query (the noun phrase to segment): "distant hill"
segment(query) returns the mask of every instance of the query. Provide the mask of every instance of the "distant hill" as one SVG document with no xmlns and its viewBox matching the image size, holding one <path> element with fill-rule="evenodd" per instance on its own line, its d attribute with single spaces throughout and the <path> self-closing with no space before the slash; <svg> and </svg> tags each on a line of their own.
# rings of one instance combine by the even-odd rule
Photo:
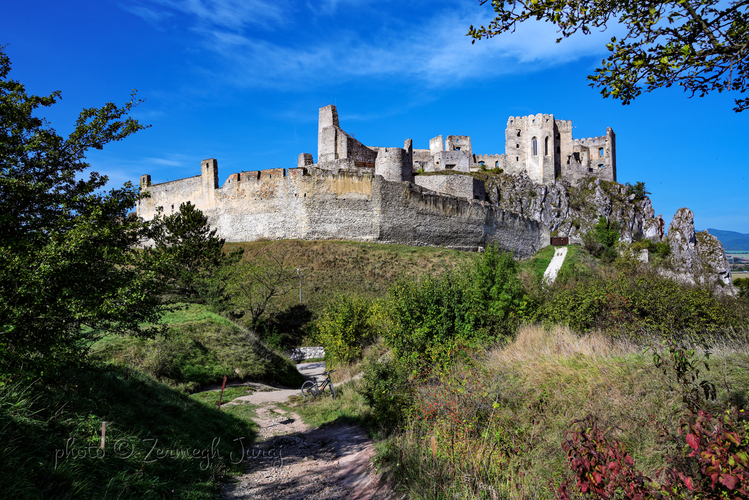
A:
<svg viewBox="0 0 749 500">
<path fill-rule="evenodd" d="M 722 244 L 725 250 L 745 250 L 749 251 L 749 235 L 731 231 L 727 231 L 710 228 L 708 230 L 709 234 L 716 236 Z"/>
</svg>

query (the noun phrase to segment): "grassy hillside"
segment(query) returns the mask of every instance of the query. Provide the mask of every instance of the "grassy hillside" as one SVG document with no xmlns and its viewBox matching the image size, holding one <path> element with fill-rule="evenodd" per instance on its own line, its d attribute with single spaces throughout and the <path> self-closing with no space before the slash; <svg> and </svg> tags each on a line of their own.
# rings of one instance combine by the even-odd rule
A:
<svg viewBox="0 0 749 500">
<path fill-rule="evenodd" d="M 298 285 L 286 295 L 274 301 L 266 318 L 270 317 L 269 330 L 285 335 L 284 341 L 287 345 L 304 343 L 309 333 L 304 329 L 314 317 L 320 314 L 330 301 L 339 294 L 356 295 L 372 299 L 386 296 L 388 288 L 396 277 L 403 275 L 422 276 L 428 274 L 437 275 L 473 259 L 478 253 L 430 247 L 415 247 L 343 241 L 317 241 L 283 240 L 226 244 L 225 251 L 240 245 L 245 251 L 245 259 L 250 260 L 266 252 L 284 255 L 290 269 L 300 268 L 303 274 L 302 283 L 302 302 L 300 306 Z"/>
<path fill-rule="evenodd" d="M 109 335 L 92 346 L 93 355 L 108 362 L 133 367 L 177 388 L 192 391 L 202 386 L 217 383 L 226 375 L 231 379 L 246 379 L 271 382 L 293 387 L 301 384 L 304 380 L 289 360 L 265 346 L 256 336 L 235 323 L 210 311 L 203 305 L 189 304 L 164 316 L 162 323 L 169 325 L 168 336 L 148 340 L 118 335 Z"/>
<path fill-rule="evenodd" d="M 141 499 L 145 498 L 214 499 L 219 498 L 219 481 L 227 474 L 243 473 L 241 443 L 248 450 L 255 437 L 255 425 L 246 417 L 246 405 L 237 405 L 218 411 L 215 405 L 208 405 L 188 397 L 131 368 L 99 365 L 76 369 L 69 374 L 71 383 L 49 389 L 33 384 L 0 387 L 0 464 L 0 499 Z M 104 450 L 100 448 L 102 424 L 107 421 Z"/>
</svg>

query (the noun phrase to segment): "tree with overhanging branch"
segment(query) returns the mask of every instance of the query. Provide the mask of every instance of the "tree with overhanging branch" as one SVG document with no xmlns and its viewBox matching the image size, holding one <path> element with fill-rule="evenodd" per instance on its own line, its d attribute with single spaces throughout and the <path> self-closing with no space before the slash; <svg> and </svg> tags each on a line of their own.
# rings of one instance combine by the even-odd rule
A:
<svg viewBox="0 0 749 500">
<path fill-rule="evenodd" d="M 492 4 L 496 17 L 486 26 L 470 26 L 468 34 L 475 41 L 515 31 L 519 23 L 532 20 L 554 23 L 561 34 L 556 43 L 576 33 L 590 34 L 594 30 L 604 31 L 613 23 L 623 27 L 624 35 L 618 39 L 615 35 L 606 46 L 610 54 L 589 78 L 591 87 L 599 88 L 602 96 L 618 99 L 627 104 L 644 92 L 674 85 L 682 86 L 691 97 L 726 91 L 742 94 L 746 91 L 749 72 L 749 0 L 490 0 L 479 0 L 481 4 Z M 741 112 L 749 107 L 749 98 L 736 96 L 734 111 Z"/>
<path fill-rule="evenodd" d="M 52 106 L 60 96 L 59 90 L 47 96 L 28 95 L 23 84 L 10 78 L 11 61 L 0 46 L 0 380 L 21 377 L 53 376 L 56 368 L 83 360 L 90 345 L 104 332 L 124 332 L 144 334 L 141 323 L 158 321 L 161 311 L 161 285 L 155 273 L 141 267 L 141 254 L 135 248 L 145 235 L 146 224 L 128 213 L 141 195 L 131 183 L 105 192 L 107 177 L 90 171 L 85 157 L 88 152 L 147 128 L 128 115 L 139 102 L 134 96 L 122 107 L 109 102 L 100 108 L 83 109 L 73 131 L 67 138 L 59 135 L 38 113 L 44 108 Z"/>
</svg>

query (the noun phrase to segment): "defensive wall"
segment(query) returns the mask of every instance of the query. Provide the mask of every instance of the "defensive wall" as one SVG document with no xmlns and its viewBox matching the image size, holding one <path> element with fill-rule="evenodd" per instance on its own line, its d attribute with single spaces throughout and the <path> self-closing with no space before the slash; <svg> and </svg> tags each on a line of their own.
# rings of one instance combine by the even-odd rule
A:
<svg viewBox="0 0 749 500">
<path fill-rule="evenodd" d="M 213 169 L 207 169 L 201 176 L 150 186 L 148 175 L 142 178 L 142 187 L 151 194 L 138 203 L 138 216 L 149 219 L 155 216 L 157 206 L 164 206 L 166 214 L 177 211 L 181 202 L 200 203 L 211 227 L 217 229 L 217 235 L 231 242 L 252 241 L 260 239 L 334 239 L 405 244 L 415 246 L 440 246 L 464 250 L 476 250 L 493 242 L 521 258 L 530 256 L 548 243 L 549 233 L 538 222 L 499 209 L 488 202 L 438 194 L 409 182 L 392 182 L 370 173 L 331 172 L 319 169 L 295 168 L 245 172 L 231 175 L 221 187 L 209 188 L 214 185 Z M 217 167 L 216 159 L 202 162 Z M 207 199 L 206 193 L 213 191 L 213 199 Z"/>
</svg>

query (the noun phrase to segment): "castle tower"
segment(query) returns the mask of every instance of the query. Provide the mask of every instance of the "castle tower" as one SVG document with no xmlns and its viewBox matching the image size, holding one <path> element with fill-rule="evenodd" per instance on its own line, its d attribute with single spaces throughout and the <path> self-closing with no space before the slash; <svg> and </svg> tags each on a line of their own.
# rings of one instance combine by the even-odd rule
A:
<svg viewBox="0 0 749 500">
<path fill-rule="evenodd" d="M 392 148 L 380 148 L 376 160 L 374 173 L 383 177 L 385 180 L 393 182 L 405 182 L 403 181 L 413 182 L 413 176 L 411 139 L 408 139 L 405 145 L 410 149 Z"/>
<path fill-rule="evenodd" d="M 203 208 L 208 209 L 216 207 L 216 196 L 215 191 L 219 188 L 217 159 L 206 159 L 201 162 L 201 183 L 203 198 Z"/>
<path fill-rule="evenodd" d="M 339 141 L 343 140 L 343 152 L 346 148 L 346 138 L 340 129 L 338 114 L 335 105 L 329 105 L 319 109 L 318 138 L 318 163 L 330 162 L 340 158 L 345 158 L 345 153 L 339 157 Z"/>
<path fill-rule="evenodd" d="M 560 137 L 556 130 L 554 116 L 547 114 L 539 114 L 522 117 L 509 117 L 505 134 L 505 149 L 509 173 L 519 173 L 525 171 L 534 182 L 540 184 L 553 182 L 556 178 L 559 168 Z"/>
</svg>

